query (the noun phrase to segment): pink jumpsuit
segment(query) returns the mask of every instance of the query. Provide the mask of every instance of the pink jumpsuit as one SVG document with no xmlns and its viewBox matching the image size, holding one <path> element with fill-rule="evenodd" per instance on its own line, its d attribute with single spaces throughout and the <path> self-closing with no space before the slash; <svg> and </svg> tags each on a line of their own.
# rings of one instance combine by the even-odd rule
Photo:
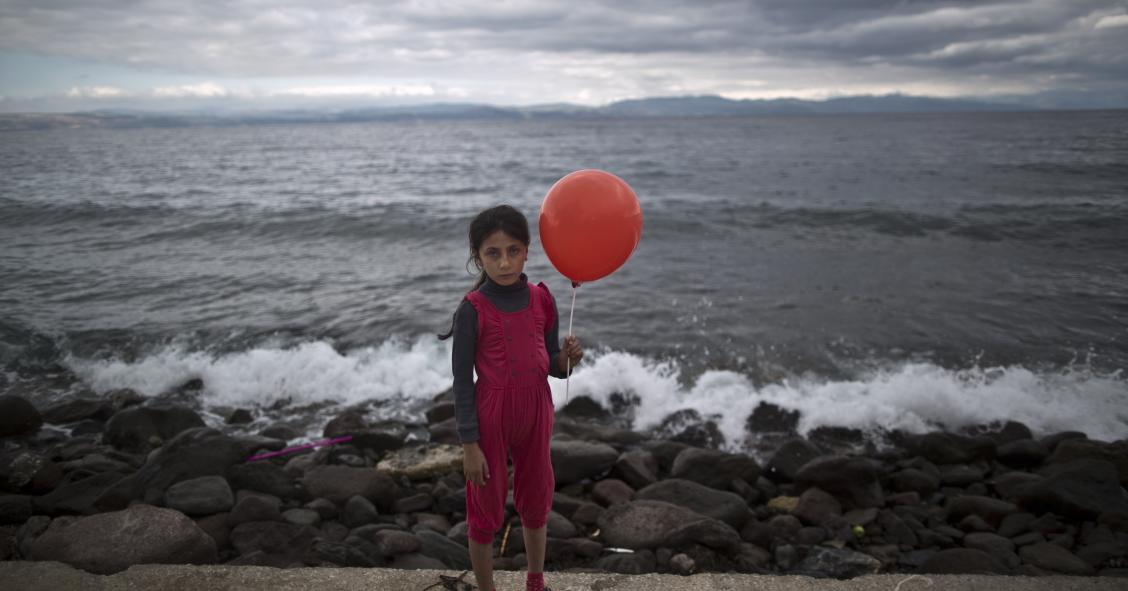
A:
<svg viewBox="0 0 1128 591">
<path fill-rule="evenodd" d="M 508 487 L 507 456 L 512 460 L 514 471 L 514 501 L 523 526 L 532 529 L 545 526 L 551 506 L 555 484 L 550 452 L 550 443 L 555 413 L 547 379 L 549 358 L 545 347 L 544 334 L 552 325 L 554 312 L 550 293 L 543 283 L 535 285 L 529 283 L 530 305 L 520 311 L 509 313 L 499 311 L 483 294 L 474 291 L 467 296 L 477 312 L 478 320 L 475 367 L 477 375 L 475 390 L 479 430 L 479 445 L 485 457 L 490 477 L 482 487 L 466 482 L 468 536 L 478 543 L 492 544 L 495 534 L 502 526 Z"/>
</svg>

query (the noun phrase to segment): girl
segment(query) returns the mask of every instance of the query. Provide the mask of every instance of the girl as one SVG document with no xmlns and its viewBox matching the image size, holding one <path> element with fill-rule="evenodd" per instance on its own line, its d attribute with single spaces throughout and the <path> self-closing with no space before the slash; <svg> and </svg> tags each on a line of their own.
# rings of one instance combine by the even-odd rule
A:
<svg viewBox="0 0 1128 591">
<path fill-rule="evenodd" d="M 525 216 L 511 206 L 502 205 L 479 212 L 469 227 L 470 259 L 480 271 L 477 282 L 455 312 L 451 330 L 439 338 L 454 336 L 452 361 L 457 429 L 464 450 L 469 550 L 479 589 L 493 591 L 492 546 L 495 534 L 502 525 L 508 485 L 506 456 L 512 460 L 514 471 L 514 502 L 521 519 L 528 565 L 527 591 L 544 591 L 543 568 L 546 543 L 546 524 L 555 486 L 550 453 L 554 411 L 547 375 L 561 378 L 584 357 L 578 338 L 566 337 L 562 350 L 559 346 L 556 303 L 545 285 L 528 283 L 523 271 L 531 238 Z"/>
</svg>

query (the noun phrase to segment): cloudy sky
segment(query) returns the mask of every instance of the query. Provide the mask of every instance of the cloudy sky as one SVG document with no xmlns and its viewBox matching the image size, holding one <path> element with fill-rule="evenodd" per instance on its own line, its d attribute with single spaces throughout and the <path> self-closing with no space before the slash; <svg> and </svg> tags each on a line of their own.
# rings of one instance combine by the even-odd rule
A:
<svg viewBox="0 0 1128 591">
<path fill-rule="evenodd" d="M 598 105 L 630 97 L 715 94 L 731 98 L 823 98 L 840 95 L 901 93 L 918 95 L 994 97 L 1035 95 L 1102 104 L 1128 102 L 1128 0 L 778 0 L 710 1 L 562 0 L 481 2 L 437 0 L 0 0 L 0 111 L 64 111 L 106 107 L 160 108 L 371 104 L 456 101 L 516 105 L 562 102 Z"/>
</svg>

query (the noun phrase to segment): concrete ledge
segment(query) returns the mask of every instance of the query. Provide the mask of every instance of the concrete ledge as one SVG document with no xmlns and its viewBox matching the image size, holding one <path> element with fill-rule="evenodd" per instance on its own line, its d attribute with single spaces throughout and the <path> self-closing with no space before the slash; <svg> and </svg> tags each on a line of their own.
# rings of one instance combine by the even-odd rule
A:
<svg viewBox="0 0 1128 591">
<path fill-rule="evenodd" d="M 421 591 L 439 582 L 438 574 L 458 576 L 460 571 L 411 571 L 386 569 L 336 568 L 277 569 L 262 567 L 159 565 L 138 565 L 118 574 L 105 576 L 90 574 L 60 562 L 0 562 L 0 588 L 15 591 L 137 591 L 145 590 L 178 591 Z M 1020 577 L 973 575 L 876 575 L 841 581 L 805 577 L 728 574 L 701 574 L 688 577 L 669 575 L 628 575 L 549 572 L 545 579 L 554 591 L 824 591 L 955 591 L 1121 591 L 1128 586 L 1124 579 L 1072 577 Z M 497 572 L 495 578 L 499 591 L 524 590 L 524 572 Z"/>
</svg>

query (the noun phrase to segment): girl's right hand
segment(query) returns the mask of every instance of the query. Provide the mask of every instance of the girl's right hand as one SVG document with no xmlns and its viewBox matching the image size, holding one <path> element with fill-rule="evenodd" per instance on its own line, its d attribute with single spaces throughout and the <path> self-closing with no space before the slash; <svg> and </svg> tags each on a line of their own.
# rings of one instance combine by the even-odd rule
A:
<svg viewBox="0 0 1128 591">
<path fill-rule="evenodd" d="M 465 478 L 471 482 L 478 486 L 484 486 L 489 477 L 489 471 L 484 454 L 477 442 L 463 444 L 464 457 L 463 458 L 463 469 Z"/>
</svg>

